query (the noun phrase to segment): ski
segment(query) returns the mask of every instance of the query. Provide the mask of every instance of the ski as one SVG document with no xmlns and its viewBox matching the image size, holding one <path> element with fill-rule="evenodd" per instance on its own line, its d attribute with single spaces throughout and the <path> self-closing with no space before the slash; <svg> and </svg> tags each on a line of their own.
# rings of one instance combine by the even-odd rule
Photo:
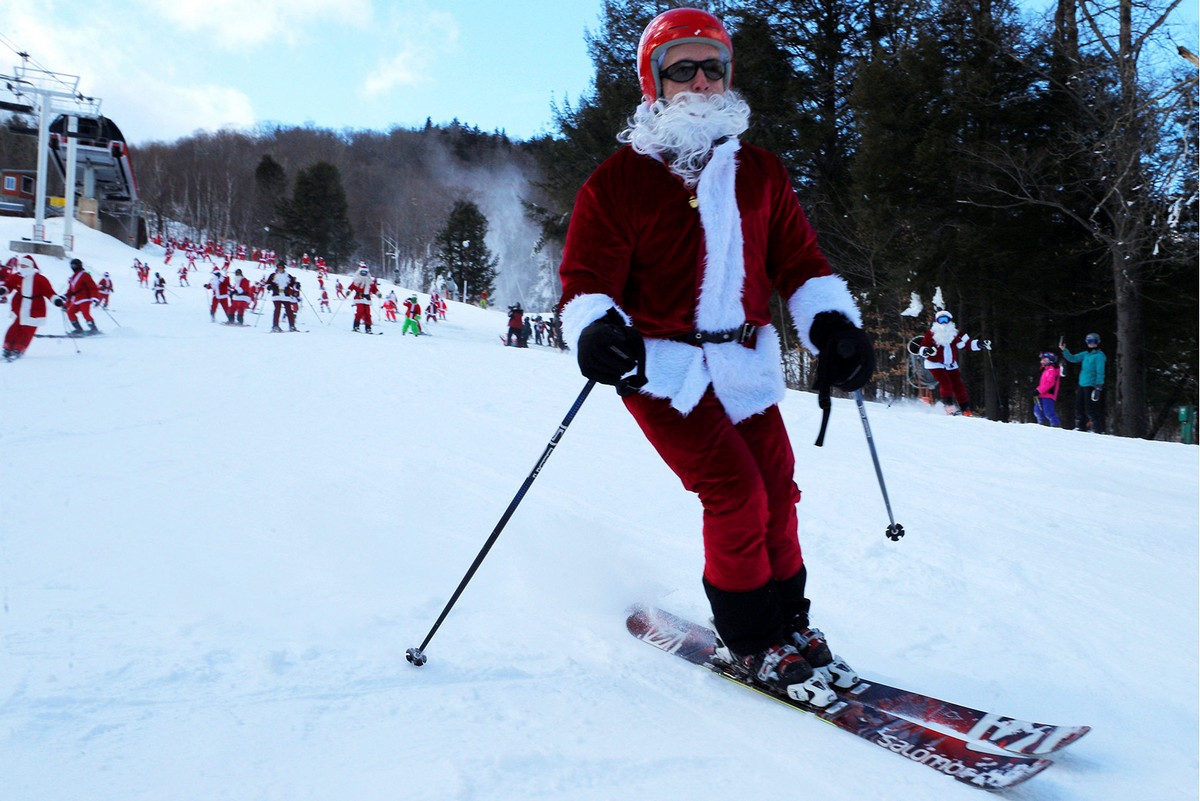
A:
<svg viewBox="0 0 1200 801">
<path fill-rule="evenodd" d="M 1042 756 L 1057 752 L 1077 741 L 1091 730 L 1089 726 L 1061 726 L 1031 722 L 972 708 L 871 680 L 862 680 L 850 690 L 834 689 L 844 700 L 856 700 L 898 716 L 955 732 L 970 740 L 985 742 L 1009 752 L 1026 755 Z"/>
<path fill-rule="evenodd" d="M 1000 751 L 953 734 L 940 732 L 920 723 L 902 718 L 844 693 L 828 707 L 820 708 L 761 688 L 730 666 L 714 660 L 717 635 L 711 630 L 659 609 L 635 606 L 629 612 L 626 623 L 628 631 L 638 639 L 784 704 L 808 713 L 825 722 L 973 787 L 993 790 L 1013 787 L 1031 778 L 1053 764 L 1051 760 Z"/>
<path fill-rule="evenodd" d="M 94 336 L 103 336 L 102 332 L 83 333 L 63 334 L 35 334 L 35 338 L 67 338 L 76 339 Z"/>
</svg>

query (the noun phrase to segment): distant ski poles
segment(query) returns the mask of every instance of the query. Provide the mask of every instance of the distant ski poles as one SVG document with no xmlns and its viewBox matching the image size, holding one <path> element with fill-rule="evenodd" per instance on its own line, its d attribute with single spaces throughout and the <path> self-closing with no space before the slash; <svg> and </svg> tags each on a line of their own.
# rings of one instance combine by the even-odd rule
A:
<svg viewBox="0 0 1200 801">
<path fill-rule="evenodd" d="M 427 660 L 424 651 L 446 617 L 480 566 L 514 512 L 587 397 L 597 382 L 589 379 L 547 445 L 541 456 L 502 516 L 443 610 L 422 642 L 420 646 L 406 650 L 406 659 L 415 666 L 423 666 Z"/>
<path fill-rule="evenodd" d="M 859 411 L 868 444 L 887 511 L 890 523 L 885 532 L 886 536 L 893 541 L 897 541 L 904 536 L 905 532 L 903 526 L 897 523 L 894 518 L 879 460 L 876 450 L 861 391 L 856 390 L 854 394 Z"/>
</svg>

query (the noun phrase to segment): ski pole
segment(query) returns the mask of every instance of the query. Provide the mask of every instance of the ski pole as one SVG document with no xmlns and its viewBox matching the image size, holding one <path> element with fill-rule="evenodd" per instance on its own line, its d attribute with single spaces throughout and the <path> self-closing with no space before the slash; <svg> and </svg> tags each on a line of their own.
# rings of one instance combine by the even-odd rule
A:
<svg viewBox="0 0 1200 801">
<path fill-rule="evenodd" d="M 106 306 L 100 306 L 100 308 L 110 319 L 113 323 L 119 327 L 121 327 L 119 323 L 108 310 Z"/>
<path fill-rule="evenodd" d="M 427 646 L 498 538 L 501 532 L 539 473 L 562 436 L 596 383 L 589 379 L 550 440 L 541 456 L 510 503 L 494 529 L 420 646 L 406 650 L 406 659 L 415 666 L 422 666 L 428 661 L 423 651 Z"/>
<path fill-rule="evenodd" d="M 301 291 L 301 295 L 310 308 L 314 311 L 318 321 L 320 321 L 319 314 L 316 309 L 308 298 L 306 294 Z"/>
<path fill-rule="evenodd" d="M 347 298 L 350 296 L 344 295 L 340 301 L 337 307 L 332 311 L 330 319 L 326 323 L 327 325 L 331 325 L 333 319 L 337 314 Z"/>
<path fill-rule="evenodd" d="M 990 348 L 985 350 L 988 365 L 992 380 L 993 388 L 993 392 L 996 404 L 995 408 L 994 419 L 1000 420 L 1000 397 L 996 371 L 995 371 Z"/>
<path fill-rule="evenodd" d="M 81 353 L 80 349 L 78 345 L 77 339 L 68 328 L 68 317 L 64 308 L 60 307 L 60 312 L 62 313 L 64 329 L 64 333 L 68 339 L 72 341 L 76 353 L 79 354 Z"/>
<path fill-rule="evenodd" d="M 890 523 L 884 534 L 893 541 L 897 541 L 904 536 L 905 532 L 903 526 L 895 522 L 879 460 L 874 443 L 865 407 L 860 390 L 855 390 L 855 397 L 879 483 L 889 518 Z"/>
</svg>

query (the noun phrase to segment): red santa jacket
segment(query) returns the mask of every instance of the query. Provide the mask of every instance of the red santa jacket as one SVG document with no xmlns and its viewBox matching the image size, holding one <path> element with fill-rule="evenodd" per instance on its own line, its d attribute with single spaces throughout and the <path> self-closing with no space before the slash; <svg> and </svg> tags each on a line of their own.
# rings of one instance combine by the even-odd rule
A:
<svg viewBox="0 0 1200 801">
<path fill-rule="evenodd" d="M 275 301 L 282 301 L 287 300 L 286 296 L 294 280 L 290 274 L 277 272 L 269 276 L 266 282 L 266 289 L 270 291 Z"/>
<path fill-rule="evenodd" d="M 927 330 L 920 343 L 921 348 L 932 347 L 935 351 L 934 355 L 926 357 L 925 365 L 926 369 L 936 369 L 957 370 L 959 366 L 957 361 L 959 350 L 966 349 L 972 351 L 978 351 L 982 349 L 982 342 L 955 328 L 951 331 L 951 336 L 946 344 L 940 344 L 937 340 L 934 329 Z"/>
<path fill-rule="evenodd" d="M 4 280 L 12 311 L 16 316 L 16 324 L 37 327 L 44 324 L 48 318 L 49 300 L 55 297 L 56 293 L 48 279 L 35 269 L 25 276 L 19 272 L 10 273 Z"/>
<path fill-rule="evenodd" d="M 563 286 L 562 329 L 568 345 L 575 347 L 582 329 L 614 308 L 646 337 L 648 384 L 640 391 L 669 400 L 683 414 L 693 409 L 710 385 L 735 423 L 770 407 L 785 396 L 778 335 L 771 324 L 770 296 L 776 290 L 786 299 L 803 343 L 816 352 L 808 337 L 813 317 L 823 311 L 839 311 L 859 326 L 862 318 L 844 280 L 832 275 L 781 162 L 766 150 L 731 139 L 716 147 L 693 192 L 659 160 L 624 147 L 602 164 L 578 192 L 560 270 Z M 758 327 L 756 340 L 750 347 L 735 341 L 696 346 L 671 339 L 694 332 L 734 331 L 747 323 Z"/>
<path fill-rule="evenodd" d="M 348 286 L 348 290 L 353 296 L 352 304 L 357 305 L 369 305 L 371 302 L 371 296 L 380 294 L 376 280 L 372 278 L 365 278 L 360 277 L 353 280 Z"/>
<path fill-rule="evenodd" d="M 240 302 L 249 303 L 253 298 L 251 282 L 244 276 L 240 277 L 234 276 L 230 283 L 230 293 L 234 302 Z"/>
<path fill-rule="evenodd" d="M 229 278 L 218 273 L 214 273 L 209 283 L 205 284 L 205 287 L 213 291 L 215 299 L 225 299 L 229 298 L 230 284 Z"/>
<path fill-rule="evenodd" d="M 405 316 L 407 319 L 420 320 L 421 311 L 421 307 L 415 299 L 404 300 Z"/>
<path fill-rule="evenodd" d="M 68 288 L 65 293 L 65 297 L 71 305 L 76 307 L 92 303 L 99 299 L 99 290 L 92 276 L 85 269 L 74 272 L 68 282 Z"/>
</svg>

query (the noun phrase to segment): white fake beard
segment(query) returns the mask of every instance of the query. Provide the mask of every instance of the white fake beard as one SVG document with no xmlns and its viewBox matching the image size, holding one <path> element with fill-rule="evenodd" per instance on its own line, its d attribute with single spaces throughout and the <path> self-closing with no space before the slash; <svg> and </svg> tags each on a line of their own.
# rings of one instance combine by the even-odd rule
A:
<svg viewBox="0 0 1200 801">
<path fill-rule="evenodd" d="M 722 94 L 705 95 L 687 92 L 679 93 L 671 100 L 660 99 L 651 104 L 641 103 L 631 118 L 627 128 L 617 135 L 618 141 L 628 143 L 639 154 L 664 157 L 672 172 L 679 176 L 689 188 L 695 186 L 716 142 L 726 137 L 737 137 L 748 129 L 750 110 L 745 100 L 732 89 Z"/>
<path fill-rule="evenodd" d="M 940 346 L 945 346 L 950 344 L 958 335 L 958 331 L 955 323 L 952 321 L 944 324 L 934 323 L 931 327 L 933 341 Z"/>
</svg>

